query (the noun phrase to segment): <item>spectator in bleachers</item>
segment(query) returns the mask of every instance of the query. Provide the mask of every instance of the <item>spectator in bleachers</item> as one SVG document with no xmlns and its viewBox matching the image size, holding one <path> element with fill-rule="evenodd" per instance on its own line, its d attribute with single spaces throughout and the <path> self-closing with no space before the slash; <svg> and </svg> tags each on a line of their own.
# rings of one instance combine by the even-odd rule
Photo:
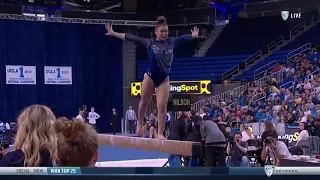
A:
<svg viewBox="0 0 320 180">
<path fill-rule="evenodd" d="M 206 115 L 205 110 L 204 108 L 200 108 L 200 116 L 202 119 L 204 115 L 205 116 Z"/>
<path fill-rule="evenodd" d="M 15 145 L 16 150 L 5 155 L 0 162 L 0 167 L 48 167 L 55 166 L 57 158 L 56 151 L 57 147 L 56 142 L 56 136 L 53 125 L 54 121 L 56 120 L 54 115 L 48 107 L 40 105 L 32 105 L 23 110 L 20 114 L 18 118 L 18 128 Z"/>
<path fill-rule="evenodd" d="M 66 167 L 94 167 L 98 159 L 98 140 L 96 131 L 89 125 L 78 119 L 69 120 L 66 118 L 60 118 L 54 123 L 54 127 L 58 138 L 57 147 L 59 166 Z"/>
</svg>

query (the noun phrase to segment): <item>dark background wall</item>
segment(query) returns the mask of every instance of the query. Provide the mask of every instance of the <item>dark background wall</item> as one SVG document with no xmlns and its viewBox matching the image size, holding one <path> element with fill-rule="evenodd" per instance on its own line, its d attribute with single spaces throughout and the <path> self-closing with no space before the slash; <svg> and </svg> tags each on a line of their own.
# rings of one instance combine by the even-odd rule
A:
<svg viewBox="0 0 320 180">
<path fill-rule="evenodd" d="M 97 123 L 100 132 L 110 132 L 109 122 L 111 110 L 114 106 L 122 115 L 122 41 L 113 38 L 105 36 L 105 30 L 103 25 L 68 24 L 27 21 L 5 20 L 0 20 L 0 120 L 11 122 L 15 121 L 20 111 L 25 107 L 35 103 L 55 107 L 57 116 L 65 116 L 69 118 L 77 116 L 79 108 L 84 104 L 95 107 L 97 112 L 102 116 Z M 5 65 L 25 65 L 36 66 L 37 76 L 37 85 L 6 85 Z M 44 74 L 43 70 L 44 66 L 72 66 L 73 80 L 73 85 L 44 85 Z"/>
</svg>

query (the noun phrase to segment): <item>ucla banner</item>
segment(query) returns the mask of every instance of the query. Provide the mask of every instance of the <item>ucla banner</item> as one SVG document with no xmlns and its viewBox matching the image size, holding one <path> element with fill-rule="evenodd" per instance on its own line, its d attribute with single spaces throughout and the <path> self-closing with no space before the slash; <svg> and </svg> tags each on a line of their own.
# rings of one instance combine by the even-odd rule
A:
<svg viewBox="0 0 320 180">
<path fill-rule="evenodd" d="M 6 84 L 30 84 L 28 85 L 36 84 L 36 66 L 30 66 L 10 65 L 6 65 Z"/>
<path fill-rule="evenodd" d="M 65 67 L 61 66 L 45 66 L 44 68 L 45 80 L 45 84 L 65 85 L 71 85 L 72 83 L 72 67 L 68 66 Z"/>
<path fill-rule="evenodd" d="M 171 81 L 170 84 L 170 93 L 175 94 L 211 94 L 211 92 L 209 88 L 210 86 L 211 80 L 202 80 L 198 81 Z M 131 94 L 132 96 L 136 96 L 141 95 L 141 82 L 134 82 L 132 83 L 131 84 Z"/>
</svg>

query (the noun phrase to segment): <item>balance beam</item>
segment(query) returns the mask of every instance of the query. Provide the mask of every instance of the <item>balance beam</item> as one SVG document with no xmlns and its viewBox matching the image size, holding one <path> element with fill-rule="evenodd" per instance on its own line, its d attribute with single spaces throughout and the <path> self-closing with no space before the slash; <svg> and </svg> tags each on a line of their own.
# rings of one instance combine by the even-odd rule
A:
<svg viewBox="0 0 320 180">
<path fill-rule="evenodd" d="M 144 150 L 156 152 L 166 153 L 175 155 L 196 156 L 201 156 L 201 147 L 200 143 L 194 142 L 182 141 L 166 140 L 148 139 L 150 138 L 131 137 L 114 135 L 98 134 L 98 139 L 99 145 L 112 146 L 114 147 L 129 148 L 140 150 Z"/>
</svg>

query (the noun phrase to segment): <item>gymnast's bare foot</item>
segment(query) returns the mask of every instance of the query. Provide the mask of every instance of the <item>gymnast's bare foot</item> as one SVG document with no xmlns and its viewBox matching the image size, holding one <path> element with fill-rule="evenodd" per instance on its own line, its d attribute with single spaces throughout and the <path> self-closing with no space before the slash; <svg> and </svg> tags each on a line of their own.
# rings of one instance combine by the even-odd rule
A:
<svg viewBox="0 0 320 180">
<path fill-rule="evenodd" d="M 143 128 L 143 124 L 137 123 L 136 135 L 137 134 L 139 136 L 143 136 L 144 131 Z"/>
<path fill-rule="evenodd" d="M 164 136 L 162 135 L 164 134 L 158 134 L 157 137 L 158 140 L 166 140 Z"/>
</svg>

